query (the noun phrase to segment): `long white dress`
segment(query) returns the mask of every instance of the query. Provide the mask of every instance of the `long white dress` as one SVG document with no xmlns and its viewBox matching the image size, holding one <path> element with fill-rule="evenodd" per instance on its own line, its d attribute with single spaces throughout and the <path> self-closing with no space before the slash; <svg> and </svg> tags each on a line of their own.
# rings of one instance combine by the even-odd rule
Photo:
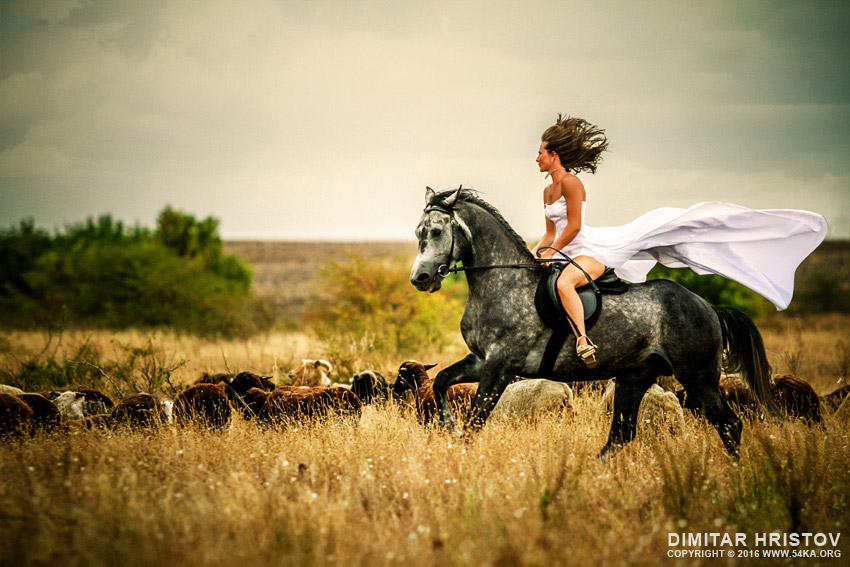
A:
<svg viewBox="0 0 850 567">
<path fill-rule="evenodd" d="M 688 267 L 698 274 L 717 274 L 740 283 L 763 296 L 781 310 L 788 306 L 793 294 L 794 274 L 798 266 L 827 236 L 827 223 L 822 215 L 802 210 L 782 209 L 755 210 L 732 204 L 719 202 L 702 202 L 687 208 L 661 208 L 650 211 L 627 224 L 613 227 L 591 227 L 584 223 L 586 202 L 582 202 L 582 226 L 578 235 L 562 251 L 571 258 L 583 255 L 591 256 L 607 266 L 614 268 L 618 276 L 631 282 L 644 282 L 650 269 L 658 262 L 672 268 Z M 544 213 L 555 225 L 558 236 L 567 225 L 567 201 L 562 197 L 544 208 Z"/>
</svg>

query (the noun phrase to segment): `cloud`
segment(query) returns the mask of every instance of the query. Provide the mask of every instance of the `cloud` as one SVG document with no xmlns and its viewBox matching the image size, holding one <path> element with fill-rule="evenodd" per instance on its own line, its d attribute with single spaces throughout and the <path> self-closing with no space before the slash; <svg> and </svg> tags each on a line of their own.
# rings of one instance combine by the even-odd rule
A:
<svg viewBox="0 0 850 567">
<path fill-rule="evenodd" d="M 464 183 L 481 189 L 525 235 L 540 233 L 540 179 L 533 164 L 540 133 L 560 111 L 585 117 L 607 129 L 612 148 L 597 176 L 585 182 L 604 204 L 594 224 L 618 224 L 651 207 L 722 198 L 763 208 L 799 206 L 825 212 L 844 237 L 848 209 L 850 98 L 848 83 L 848 9 L 841 4 L 709 3 L 600 4 L 443 2 L 424 7 L 414 2 L 280 2 L 256 0 L 235 6 L 228 2 L 24 2 L 4 5 L 0 55 L 0 223 L 9 224 L 26 215 L 50 227 L 104 212 L 150 224 L 165 203 L 221 218 L 225 237 L 325 239 L 409 238 L 419 213 L 424 185 L 446 188 Z"/>
</svg>

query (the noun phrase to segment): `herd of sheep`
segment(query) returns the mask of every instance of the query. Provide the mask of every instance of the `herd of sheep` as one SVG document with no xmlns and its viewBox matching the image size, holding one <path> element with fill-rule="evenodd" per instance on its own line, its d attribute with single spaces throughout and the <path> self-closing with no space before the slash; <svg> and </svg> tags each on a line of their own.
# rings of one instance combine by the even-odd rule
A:
<svg viewBox="0 0 850 567">
<path fill-rule="evenodd" d="M 422 424 L 431 423 L 437 412 L 432 379 L 427 372 L 435 366 L 409 360 L 400 365 L 394 382 L 390 383 L 378 372 L 367 370 L 356 374 L 345 385 L 331 382 L 332 365 L 325 360 L 305 360 L 289 374 L 291 385 L 276 387 L 270 378 L 246 372 L 234 375 L 204 373 L 193 385 L 178 393 L 173 400 L 161 400 L 149 393 L 136 393 L 115 402 L 102 392 L 88 388 L 73 388 L 63 391 L 28 393 L 12 386 L 0 385 L 0 436 L 27 436 L 42 431 L 70 431 L 76 429 L 154 428 L 169 424 L 217 429 L 228 427 L 233 412 L 239 412 L 245 420 L 255 421 L 262 426 L 275 426 L 320 418 L 332 414 L 359 417 L 363 405 L 394 403 L 411 407 Z M 491 414 L 494 419 L 516 417 L 532 419 L 571 408 L 575 401 L 570 385 L 541 379 L 517 380 L 508 386 Z M 849 386 L 845 385 L 827 396 L 819 397 L 806 382 L 790 374 L 775 375 L 771 383 L 772 395 L 787 416 L 813 422 L 821 422 L 824 405 L 847 414 Z M 672 380 L 662 380 L 648 390 L 643 400 L 638 418 L 641 423 L 667 424 L 674 433 L 684 422 L 683 406 L 687 395 Z M 723 376 L 721 388 L 731 405 L 740 411 L 759 412 L 758 406 L 749 388 L 736 378 Z M 477 391 L 477 383 L 453 385 L 448 391 L 449 400 L 455 412 L 466 413 Z M 612 378 L 603 392 L 601 411 L 612 412 L 615 382 Z M 581 388 L 594 388 L 588 384 L 576 384 Z"/>
</svg>

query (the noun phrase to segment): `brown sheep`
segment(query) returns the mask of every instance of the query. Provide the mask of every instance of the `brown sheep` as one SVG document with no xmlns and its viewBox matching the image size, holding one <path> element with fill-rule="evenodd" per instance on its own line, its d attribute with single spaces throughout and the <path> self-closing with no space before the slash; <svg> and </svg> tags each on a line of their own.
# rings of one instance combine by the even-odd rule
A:
<svg viewBox="0 0 850 567">
<path fill-rule="evenodd" d="M 782 374 L 774 376 L 771 382 L 771 390 L 774 398 L 780 407 L 790 416 L 816 422 L 821 422 L 820 403 L 818 396 L 810 385 L 793 374 Z"/>
<path fill-rule="evenodd" d="M 370 370 L 366 370 L 353 376 L 351 383 L 351 389 L 358 397 L 364 405 L 388 400 L 389 395 L 389 386 L 385 379 L 380 373 Z"/>
<path fill-rule="evenodd" d="M 30 406 L 17 396 L 12 394 L 0 393 L 0 437 L 9 436 L 19 436 L 31 430 L 31 419 L 33 415 L 33 411 Z"/>
<path fill-rule="evenodd" d="M 220 373 L 210 374 L 203 371 L 201 375 L 192 385 L 203 384 L 211 384 L 216 385 L 226 390 L 228 386 L 233 386 L 235 381 L 238 384 L 242 375 L 252 373 L 243 372 L 235 375 L 226 373 Z M 256 376 L 261 381 L 259 387 L 267 391 L 273 391 L 276 386 L 270 376 Z M 244 388 L 245 391 L 250 388 Z M 250 387 L 254 387 L 253 383 Z"/>
<path fill-rule="evenodd" d="M 332 412 L 339 415 L 360 416 L 362 405 L 358 397 L 348 389 L 339 387 L 307 387 L 281 386 L 269 394 L 267 400 L 258 415 L 261 421 L 275 424 L 279 424 L 286 421 L 321 418 Z"/>
<path fill-rule="evenodd" d="M 228 399 L 223 389 L 210 384 L 196 384 L 179 393 L 174 400 L 173 413 L 175 421 L 180 425 L 196 424 L 202 427 L 219 429 L 225 426 L 230 419 L 231 411 Z"/>
<path fill-rule="evenodd" d="M 56 405 L 41 394 L 33 393 L 25 393 L 17 396 L 30 407 L 33 412 L 31 419 L 32 432 L 42 431 L 49 432 L 54 430 L 59 426 L 61 419 L 60 411 Z"/>
<path fill-rule="evenodd" d="M 193 385 L 202 384 L 208 384 L 219 385 L 223 383 L 225 384 L 229 384 L 233 378 L 233 374 L 219 373 L 211 374 L 207 372 L 202 372 L 199 378 L 194 381 Z"/>
<path fill-rule="evenodd" d="M 846 384 L 839 387 L 827 395 L 820 397 L 821 406 L 831 409 L 837 409 L 850 393 L 850 384 Z M 843 379 L 838 381 L 843 383 Z"/>
<path fill-rule="evenodd" d="M 433 418 L 437 411 L 437 406 L 433 388 L 433 380 L 426 372 L 437 364 L 425 365 L 417 361 L 411 360 L 403 363 L 399 368 L 397 377 L 392 389 L 392 396 L 396 399 L 403 399 L 405 392 L 412 391 L 414 395 L 414 401 L 417 417 L 421 423 L 428 424 Z M 468 412 L 472 400 L 477 392 L 478 384 L 457 384 L 449 387 L 447 395 L 455 413 L 462 416 Z"/>
<path fill-rule="evenodd" d="M 250 388 L 242 398 L 242 404 L 241 408 L 243 416 L 247 421 L 259 415 L 270 394 L 264 390 L 259 388 Z"/>
<path fill-rule="evenodd" d="M 122 399 L 112 412 L 112 426 L 125 426 L 133 428 L 157 428 L 167 421 L 166 411 L 159 400 L 150 394 L 146 393 L 137 393 Z"/>
<path fill-rule="evenodd" d="M 264 377 L 248 372 L 240 372 L 225 388 L 226 394 L 231 403 L 234 407 L 242 412 L 245 419 L 250 419 L 256 416 L 267 396 L 265 391 L 268 384 L 271 384 L 270 377 Z M 259 390 L 251 394 L 250 400 L 248 394 L 252 390 Z"/>
<path fill-rule="evenodd" d="M 749 387 L 736 377 L 724 375 L 720 377 L 719 388 L 731 407 L 739 411 L 750 410 L 754 412 L 759 412 L 759 404 Z M 680 404 L 686 408 L 686 391 L 682 388 L 678 388 L 675 393 Z"/>
<path fill-rule="evenodd" d="M 360 417 L 362 408 L 362 403 L 356 395 L 350 389 L 343 387 L 333 386 L 324 389 L 321 399 L 320 406 L 322 405 L 338 414 Z"/>
<path fill-rule="evenodd" d="M 816 394 L 809 384 L 792 374 L 778 374 L 771 379 L 770 390 L 774 399 L 787 416 L 803 419 L 814 422 L 821 422 L 820 402 Z M 739 411 L 748 410 L 758 414 L 762 411 L 750 388 L 739 379 L 731 376 L 723 376 L 720 380 L 720 388 L 730 405 Z M 686 395 L 682 389 L 676 394 L 682 401 Z"/>
<path fill-rule="evenodd" d="M 743 409 L 750 409 L 754 411 L 759 411 L 759 404 L 750 388 L 737 377 L 722 376 L 719 385 L 722 393 L 732 407 L 737 407 Z"/>
</svg>

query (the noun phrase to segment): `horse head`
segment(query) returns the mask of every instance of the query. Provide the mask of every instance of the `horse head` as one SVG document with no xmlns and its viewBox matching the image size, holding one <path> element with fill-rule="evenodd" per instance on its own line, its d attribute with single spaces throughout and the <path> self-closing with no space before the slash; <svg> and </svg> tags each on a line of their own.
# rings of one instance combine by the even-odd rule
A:
<svg viewBox="0 0 850 567">
<path fill-rule="evenodd" d="M 441 281 L 450 273 L 450 269 L 460 260 L 467 246 L 465 238 L 460 238 L 455 229 L 463 226 L 456 216 L 454 208 L 463 190 L 462 187 L 454 191 L 436 194 L 432 188 L 426 188 L 426 206 L 415 232 L 419 245 L 419 251 L 412 268 L 410 282 L 420 291 L 436 292 L 441 288 Z"/>
</svg>

